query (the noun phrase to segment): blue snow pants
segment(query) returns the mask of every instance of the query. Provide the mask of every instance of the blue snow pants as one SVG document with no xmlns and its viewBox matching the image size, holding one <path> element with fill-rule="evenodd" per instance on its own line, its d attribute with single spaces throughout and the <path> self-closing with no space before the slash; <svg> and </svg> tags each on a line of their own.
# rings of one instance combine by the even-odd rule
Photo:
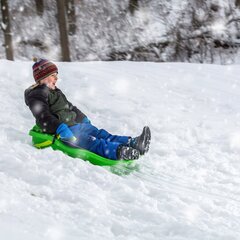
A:
<svg viewBox="0 0 240 240">
<path fill-rule="evenodd" d="M 125 146 L 128 142 L 129 138 L 128 136 L 121 136 L 113 135 L 109 133 L 105 130 L 96 128 L 96 127 L 89 123 L 80 123 L 70 127 L 70 129 L 73 133 L 76 138 L 77 138 L 76 145 L 79 147 L 87 150 L 97 154 L 106 158 L 116 160 L 117 158 L 117 149 L 120 144 Z"/>
</svg>

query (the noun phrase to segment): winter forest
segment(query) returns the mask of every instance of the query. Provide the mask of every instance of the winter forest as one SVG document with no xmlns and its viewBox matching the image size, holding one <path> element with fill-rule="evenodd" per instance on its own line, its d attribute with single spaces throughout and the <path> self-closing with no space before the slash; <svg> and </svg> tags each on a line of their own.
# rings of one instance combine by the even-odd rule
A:
<svg viewBox="0 0 240 240">
<path fill-rule="evenodd" d="M 224 64 L 239 63 L 240 27 L 240 0 L 123 0 L 119 1 L 115 0 L 59 0 L 55 1 L 45 0 L 1 0 L 1 9 L 0 20 L 1 24 L 0 39 L 0 59 L 31 60 L 33 56 L 44 57 L 57 61 L 91 61 L 102 60 L 106 61 L 119 60 L 166 62 L 212 63 Z"/>
</svg>

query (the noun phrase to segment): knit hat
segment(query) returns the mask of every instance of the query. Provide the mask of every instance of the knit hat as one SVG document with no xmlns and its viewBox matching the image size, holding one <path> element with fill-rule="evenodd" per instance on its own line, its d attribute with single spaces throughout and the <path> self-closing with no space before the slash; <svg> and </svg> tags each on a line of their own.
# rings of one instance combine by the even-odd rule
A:
<svg viewBox="0 0 240 240">
<path fill-rule="evenodd" d="M 53 63 L 45 59 L 40 59 L 34 58 L 33 61 L 35 61 L 35 62 L 32 67 L 33 71 L 33 76 L 36 82 L 38 82 L 43 79 L 54 73 L 58 72 L 58 70 L 57 66 Z"/>
</svg>

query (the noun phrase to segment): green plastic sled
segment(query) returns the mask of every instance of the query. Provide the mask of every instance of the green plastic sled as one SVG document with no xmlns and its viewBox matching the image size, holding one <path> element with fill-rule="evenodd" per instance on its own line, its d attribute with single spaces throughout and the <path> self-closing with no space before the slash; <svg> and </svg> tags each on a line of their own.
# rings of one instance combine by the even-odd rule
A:
<svg viewBox="0 0 240 240">
<path fill-rule="evenodd" d="M 79 158 L 88 161 L 93 164 L 95 165 L 104 166 L 113 166 L 121 163 L 125 165 L 125 164 L 129 165 L 134 161 L 132 160 L 114 160 L 108 159 L 96 154 L 81 148 L 77 148 L 71 147 L 65 144 L 59 139 L 55 138 L 54 135 L 44 133 L 43 134 L 41 129 L 36 125 L 29 131 L 29 135 L 32 136 L 32 141 L 33 145 L 37 148 L 45 148 L 50 146 L 55 150 L 59 150 L 70 156 L 74 158 Z"/>
</svg>

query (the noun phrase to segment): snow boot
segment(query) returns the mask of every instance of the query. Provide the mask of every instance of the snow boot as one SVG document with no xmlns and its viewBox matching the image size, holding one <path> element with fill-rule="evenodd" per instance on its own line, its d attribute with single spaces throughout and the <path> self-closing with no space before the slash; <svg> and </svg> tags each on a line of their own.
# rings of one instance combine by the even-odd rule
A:
<svg viewBox="0 0 240 240">
<path fill-rule="evenodd" d="M 130 139 L 130 141 L 129 146 L 133 148 L 138 150 L 140 153 L 141 156 L 147 152 L 148 152 L 150 144 L 151 136 L 151 132 L 149 127 L 147 126 L 145 126 L 140 136 L 133 138 Z"/>
<path fill-rule="evenodd" d="M 140 154 L 138 150 L 131 147 L 127 147 L 127 146 L 120 145 L 118 148 L 117 153 L 117 159 L 120 160 L 136 160 L 138 159 Z"/>
</svg>

